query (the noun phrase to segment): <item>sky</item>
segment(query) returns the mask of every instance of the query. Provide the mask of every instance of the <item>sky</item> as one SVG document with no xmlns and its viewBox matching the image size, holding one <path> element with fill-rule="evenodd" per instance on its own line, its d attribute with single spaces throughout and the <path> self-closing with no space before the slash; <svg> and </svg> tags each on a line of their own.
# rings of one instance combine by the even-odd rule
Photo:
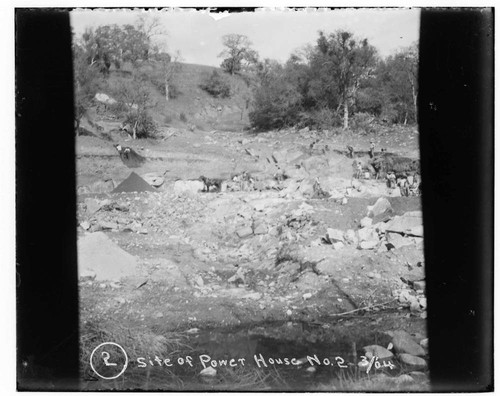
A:
<svg viewBox="0 0 500 396">
<path fill-rule="evenodd" d="M 333 32 L 339 29 L 346 29 L 352 32 L 359 38 L 365 38 L 378 49 L 380 56 L 385 57 L 418 40 L 420 13 L 418 9 L 361 8 L 360 9 L 318 10 L 309 9 L 291 10 L 262 9 L 254 12 L 210 13 L 204 10 L 170 10 L 149 12 L 142 10 L 74 10 L 71 14 L 71 23 L 78 38 L 86 27 L 94 27 L 107 24 L 133 24 L 138 16 L 144 13 L 160 18 L 162 30 L 167 34 L 156 38 L 168 47 L 170 54 L 179 50 L 182 62 L 218 66 L 223 59 L 217 56 L 224 50 L 221 39 L 223 35 L 234 33 L 246 35 L 252 43 L 252 48 L 258 52 L 261 59 L 270 58 L 283 62 L 287 60 L 290 54 L 308 44 L 314 44 L 318 36 L 318 31 Z"/>
</svg>

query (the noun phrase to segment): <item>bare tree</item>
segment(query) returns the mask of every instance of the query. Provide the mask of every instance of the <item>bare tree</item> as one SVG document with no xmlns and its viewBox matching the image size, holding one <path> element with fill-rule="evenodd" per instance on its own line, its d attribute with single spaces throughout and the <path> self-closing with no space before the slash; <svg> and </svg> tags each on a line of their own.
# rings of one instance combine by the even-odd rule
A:
<svg viewBox="0 0 500 396">
<path fill-rule="evenodd" d="M 162 65 L 162 70 L 164 75 L 165 93 L 165 100 L 168 102 L 170 98 L 170 90 L 172 83 L 175 78 L 176 74 L 179 73 L 182 68 L 182 63 L 181 65 L 182 57 L 180 51 L 176 51 L 173 55 L 171 55 L 164 53 L 160 54 L 161 56 L 159 57 Z"/>
<path fill-rule="evenodd" d="M 137 17 L 135 23 L 137 30 L 141 31 L 147 39 L 150 49 L 154 54 L 158 54 L 162 50 L 161 45 L 161 41 L 157 38 L 160 36 L 166 36 L 166 32 L 162 29 L 162 25 L 160 20 L 158 16 L 153 17 L 149 15 L 144 13 Z"/>
</svg>

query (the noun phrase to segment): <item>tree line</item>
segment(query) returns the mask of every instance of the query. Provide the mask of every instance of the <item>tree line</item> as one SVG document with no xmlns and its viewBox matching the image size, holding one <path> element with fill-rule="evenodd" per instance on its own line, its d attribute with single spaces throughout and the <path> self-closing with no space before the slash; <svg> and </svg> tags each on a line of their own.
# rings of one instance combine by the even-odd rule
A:
<svg viewBox="0 0 500 396">
<path fill-rule="evenodd" d="M 123 115 L 126 123 L 131 125 L 133 137 L 153 137 L 157 129 L 149 111 L 156 105 L 152 99 L 151 93 L 146 84 L 148 81 L 162 91 L 167 102 L 177 94 L 173 82 L 181 67 L 179 53 L 170 54 L 162 50 L 152 38 L 165 34 L 160 30 L 159 18 L 149 18 L 142 16 L 136 19 L 135 24 L 128 24 L 120 26 L 115 24 L 99 26 L 95 29 L 87 28 L 79 38 L 73 37 L 74 90 L 75 94 L 75 128 L 78 133 L 81 119 L 92 105 L 96 94 L 100 89 L 109 90 L 118 101 L 110 105 L 117 111 Z M 111 67 L 121 71 L 126 64 L 133 66 L 126 71 L 131 76 L 122 79 L 112 85 L 108 79 Z M 139 65 L 150 64 L 155 65 L 157 72 L 149 73 L 141 72 Z"/>
<path fill-rule="evenodd" d="M 418 46 L 414 44 L 384 59 L 379 56 L 375 47 L 370 44 L 367 39 L 359 39 L 350 31 L 341 30 L 331 33 L 319 32 L 315 43 L 309 45 L 294 53 L 283 63 L 270 59 L 261 59 L 246 36 L 238 34 L 225 35 L 222 39 L 224 50 L 220 53 L 222 73 L 215 71 L 199 86 L 215 97 L 231 97 L 230 84 L 224 73 L 242 78 L 247 84 L 252 94 L 249 117 L 251 126 L 257 130 L 265 130 L 296 126 L 308 126 L 321 129 L 340 127 L 346 129 L 376 122 L 406 124 L 417 123 L 418 73 Z M 106 25 L 86 30 L 80 37 L 73 40 L 75 95 L 75 125 L 77 130 L 82 117 L 90 106 L 98 89 L 105 84 L 112 66 L 119 71 L 125 64 L 132 64 L 132 78 L 124 79 L 113 90 L 134 130 L 134 136 L 147 136 L 155 129 L 149 111 L 154 105 L 144 83 L 148 79 L 163 92 L 166 103 L 175 95 L 174 78 L 180 67 L 179 55 L 173 56 L 160 49 L 153 38 L 162 34 L 158 19 L 141 17 L 132 25 Z M 139 72 L 139 65 L 145 62 L 154 63 L 156 72 L 154 76 Z"/>
<path fill-rule="evenodd" d="M 353 122 L 359 124 L 369 121 L 404 124 L 417 123 L 418 71 L 418 47 L 416 43 L 383 60 L 367 39 L 357 39 L 352 32 L 340 30 L 333 33 L 319 32 L 316 42 L 291 55 L 284 65 L 272 59 L 259 60 L 258 55 L 251 47 L 251 42 L 243 35 L 228 35 L 223 38 L 223 42 L 227 49 L 220 55 L 226 56 L 220 67 L 230 74 L 239 74 L 251 81 L 253 92 L 253 110 L 249 115 L 253 127 L 262 130 L 301 125 L 319 128 L 328 128 L 340 126 L 347 130 Z"/>
</svg>

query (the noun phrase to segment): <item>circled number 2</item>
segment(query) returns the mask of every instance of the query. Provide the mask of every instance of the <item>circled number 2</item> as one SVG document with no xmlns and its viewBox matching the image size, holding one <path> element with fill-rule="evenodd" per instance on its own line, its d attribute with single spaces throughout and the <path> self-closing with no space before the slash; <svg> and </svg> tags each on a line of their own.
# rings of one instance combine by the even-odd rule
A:
<svg viewBox="0 0 500 396">
<path fill-rule="evenodd" d="M 101 356 L 103 356 L 103 360 L 106 366 L 115 366 L 118 364 L 114 363 L 110 363 L 109 361 L 110 355 L 108 352 L 103 352 L 102 351 Z"/>
</svg>

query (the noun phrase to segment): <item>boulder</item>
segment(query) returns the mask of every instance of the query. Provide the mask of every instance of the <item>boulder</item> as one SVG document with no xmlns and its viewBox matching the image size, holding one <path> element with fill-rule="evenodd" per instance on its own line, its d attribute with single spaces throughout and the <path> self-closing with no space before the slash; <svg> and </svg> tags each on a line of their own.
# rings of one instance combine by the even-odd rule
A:
<svg viewBox="0 0 500 396">
<path fill-rule="evenodd" d="M 425 291 L 426 287 L 426 282 L 422 280 L 423 281 L 415 281 L 413 284 L 414 291 L 415 290 L 417 291 L 422 290 L 420 291 Z"/>
<path fill-rule="evenodd" d="M 417 301 L 416 297 L 412 295 L 408 289 L 404 289 L 399 291 L 398 298 L 399 302 L 403 304 L 410 304 L 415 301 Z"/>
<path fill-rule="evenodd" d="M 110 240 L 108 236 L 100 231 L 85 235 L 78 239 L 78 273 L 81 278 L 84 274 L 93 273 L 97 281 L 110 280 L 116 281 L 124 277 L 137 275 L 137 261 L 135 257 L 126 252 Z"/>
<path fill-rule="evenodd" d="M 254 226 L 254 228 L 253 233 L 256 235 L 267 234 L 268 230 L 267 224 L 261 223 Z"/>
<path fill-rule="evenodd" d="M 252 227 L 248 226 L 246 227 L 244 227 L 237 230 L 236 233 L 237 234 L 239 238 L 245 238 L 253 234 L 253 232 Z"/>
<path fill-rule="evenodd" d="M 410 304 L 410 312 L 417 312 L 421 311 L 421 307 L 417 299 L 414 299 Z"/>
<path fill-rule="evenodd" d="M 413 379 L 417 381 L 421 381 L 428 380 L 428 375 L 422 372 L 418 371 L 411 371 L 413 372 L 409 372 L 409 374 Z"/>
<path fill-rule="evenodd" d="M 357 245 L 358 243 L 358 238 L 355 231 L 351 229 L 348 229 L 344 234 L 344 239 L 348 244 Z"/>
<path fill-rule="evenodd" d="M 406 332 L 402 330 L 398 330 L 394 332 L 392 340 L 393 345 L 396 352 L 403 354 L 408 354 L 416 356 L 425 356 L 425 352 L 423 348 L 415 341 L 411 335 Z"/>
<path fill-rule="evenodd" d="M 363 348 L 365 356 L 369 359 L 373 357 L 377 357 L 380 359 L 389 358 L 394 356 L 392 352 L 381 346 L 377 345 L 371 345 L 363 347 Z"/>
<path fill-rule="evenodd" d="M 379 242 L 378 241 L 378 240 L 372 240 L 368 241 L 363 241 L 359 243 L 359 248 L 363 250 L 374 249 L 376 248 Z"/>
<path fill-rule="evenodd" d="M 85 230 L 88 230 L 90 227 L 90 223 L 86 221 L 81 221 L 79 225 Z"/>
<path fill-rule="evenodd" d="M 364 217 L 360 222 L 361 227 L 370 227 L 372 225 L 373 219 L 369 217 Z"/>
<path fill-rule="evenodd" d="M 300 183 L 299 190 L 299 192 L 303 195 L 307 197 L 312 197 L 314 194 L 314 188 L 315 180 L 309 178 L 304 180 Z"/>
<path fill-rule="evenodd" d="M 418 299 L 418 302 L 421 308 L 423 309 L 427 309 L 427 301 L 426 297 L 422 297 Z"/>
<path fill-rule="evenodd" d="M 415 381 L 413 377 L 407 374 L 402 374 L 394 379 L 394 382 L 398 384 L 400 384 L 411 383 Z"/>
<path fill-rule="evenodd" d="M 358 230 L 358 237 L 360 242 L 367 241 L 375 241 L 378 243 L 379 239 L 378 234 L 375 230 L 374 228 L 369 227 L 365 227 Z"/>
<path fill-rule="evenodd" d="M 174 193 L 178 195 L 183 194 L 195 194 L 199 192 L 204 188 L 204 184 L 202 181 L 196 180 L 177 180 L 174 184 Z"/>
<path fill-rule="evenodd" d="M 118 225 L 116 222 L 108 221 L 101 221 L 97 224 L 104 230 L 108 230 L 106 229 L 114 230 L 118 229 Z"/>
<path fill-rule="evenodd" d="M 149 173 L 142 176 L 142 177 L 146 182 L 154 187 L 159 187 L 164 184 L 164 179 L 160 174 L 156 173 Z"/>
<path fill-rule="evenodd" d="M 387 236 L 387 242 L 392 244 L 396 250 L 403 246 L 414 245 L 413 241 L 411 239 L 403 237 L 402 235 L 395 233 L 388 233 Z"/>
<path fill-rule="evenodd" d="M 80 187 L 78 188 L 78 192 L 81 193 L 105 193 L 110 192 L 116 187 L 116 183 L 111 179 L 107 179 L 103 180 L 99 180 L 89 185 Z"/>
<path fill-rule="evenodd" d="M 108 105 L 112 105 L 117 103 L 117 101 L 106 94 L 102 93 L 96 93 L 95 96 L 95 100 L 101 103 Z"/>
<path fill-rule="evenodd" d="M 398 359 L 403 363 L 408 366 L 412 369 L 415 370 L 419 370 L 426 369 L 427 367 L 427 362 L 423 359 L 419 357 L 410 354 L 404 353 L 402 353 L 398 355 Z"/>
<path fill-rule="evenodd" d="M 372 207 L 368 207 L 368 216 L 372 217 L 376 217 L 382 215 L 382 214 L 392 212 L 392 207 L 390 203 L 386 198 L 382 197 L 380 197 Z"/>
<path fill-rule="evenodd" d="M 341 230 L 329 228 L 327 230 L 327 235 L 326 235 L 328 239 L 331 243 L 338 242 L 343 242 L 344 240 L 344 234 Z"/>
<path fill-rule="evenodd" d="M 206 367 L 205 369 L 201 370 L 199 374 L 202 376 L 209 377 L 214 377 L 217 375 L 217 371 L 215 368 L 211 367 Z"/>
<path fill-rule="evenodd" d="M 95 199 L 91 198 L 86 198 L 84 202 L 85 202 L 87 215 L 88 214 L 91 215 L 98 211 L 102 206 L 101 202 Z"/>
<path fill-rule="evenodd" d="M 345 243 L 338 241 L 340 242 L 334 242 L 332 245 L 335 250 L 339 250 L 343 249 L 345 245 L 343 244 Z"/>
<path fill-rule="evenodd" d="M 382 233 L 386 233 L 387 223 L 382 221 L 381 222 L 378 222 L 373 226 L 378 232 Z"/>
<path fill-rule="evenodd" d="M 423 223 L 422 216 L 420 211 L 414 212 L 408 212 L 401 216 L 397 216 L 387 223 L 386 232 L 391 232 L 404 234 L 419 237 L 423 237 Z"/>
</svg>

